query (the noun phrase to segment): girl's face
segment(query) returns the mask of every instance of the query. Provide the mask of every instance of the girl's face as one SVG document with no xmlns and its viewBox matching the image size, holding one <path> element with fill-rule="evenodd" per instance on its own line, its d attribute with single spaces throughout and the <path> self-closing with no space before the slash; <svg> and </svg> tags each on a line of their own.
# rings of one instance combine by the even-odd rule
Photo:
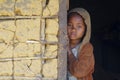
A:
<svg viewBox="0 0 120 80">
<path fill-rule="evenodd" d="M 81 40 L 82 36 L 83 37 L 85 30 L 85 25 L 82 17 L 78 15 L 73 15 L 69 17 L 68 22 L 67 28 L 68 32 L 68 36 L 70 40 Z"/>
</svg>

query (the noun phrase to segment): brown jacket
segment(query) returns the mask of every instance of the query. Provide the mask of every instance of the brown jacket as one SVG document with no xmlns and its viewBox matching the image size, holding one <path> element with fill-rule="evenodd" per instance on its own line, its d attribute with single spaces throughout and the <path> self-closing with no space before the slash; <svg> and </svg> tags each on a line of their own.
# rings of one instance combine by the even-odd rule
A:
<svg viewBox="0 0 120 80">
<path fill-rule="evenodd" d="M 73 54 L 68 55 L 68 68 L 69 72 L 79 80 L 93 80 L 92 75 L 92 74 L 94 70 L 94 65 L 95 61 L 94 63 L 93 47 L 91 43 L 90 44 L 91 29 L 90 15 L 89 14 L 85 9 L 81 8 L 76 8 L 72 10 L 68 13 L 75 12 L 79 13 L 83 18 L 84 18 L 85 22 L 87 28 L 86 33 L 84 37 L 84 38 L 80 44 L 80 46 L 78 52 L 77 58 L 75 58 Z"/>
<path fill-rule="evenodd" d="M 77 77 L 78 80 L 93 80 L 92 75 L 92 74 L 94 70 L 94 62 L 93 49 L 92 45 L 90 43 L 86 43 L 88 44 L 85 44 L 81 50 L 81 53 L 79 54 L 77 59 L 75 58 L 73 54 L 70 54 L 68 57 L 68 68 L 70 72 L 73 76 Z"/>
</svg>

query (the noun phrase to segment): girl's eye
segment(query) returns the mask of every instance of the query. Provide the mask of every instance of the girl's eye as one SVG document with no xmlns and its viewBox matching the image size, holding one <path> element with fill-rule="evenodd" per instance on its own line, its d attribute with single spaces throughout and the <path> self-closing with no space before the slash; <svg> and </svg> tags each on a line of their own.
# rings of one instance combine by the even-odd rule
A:
<svg viewBox="0 0 120 80">
<path fill-rule="evenodd" d="M 70 24 L 67 25 L 69 29 L 70 28 L 73 26 Z"/>
<path fill-rule="evenodd" d="M 81 28 L 81 26 L 78 26 L 78 28 Z"/>
</svg>

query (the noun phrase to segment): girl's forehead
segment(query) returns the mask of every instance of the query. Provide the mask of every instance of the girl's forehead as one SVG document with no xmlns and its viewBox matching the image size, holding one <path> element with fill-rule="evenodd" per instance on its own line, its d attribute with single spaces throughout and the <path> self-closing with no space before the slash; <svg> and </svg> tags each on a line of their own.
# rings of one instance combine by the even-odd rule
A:
<svg viewBox="0 0 120 80">
<path fill-rule="evenodd" d="M 80 13 L 74 12 L 72 12 L 68 14 L 68 17 L 74 16 L 78 16 L 82 17 Z"/>
<path fill-rule="evenodd" d="M 78 20 L 83 21 L 83 18 L 81 16 L 77 15 L 71 15 L 68 20 L 68 21 L 73 20 Z"/>
<path fill-rule="evenodd" d="M 83 17 L 78 13 L 74 13 L 76 12 L 68 14 L 68 20 L 69 20 L 73 18 L 78 18 L 83 20 Z"/>
</svg>

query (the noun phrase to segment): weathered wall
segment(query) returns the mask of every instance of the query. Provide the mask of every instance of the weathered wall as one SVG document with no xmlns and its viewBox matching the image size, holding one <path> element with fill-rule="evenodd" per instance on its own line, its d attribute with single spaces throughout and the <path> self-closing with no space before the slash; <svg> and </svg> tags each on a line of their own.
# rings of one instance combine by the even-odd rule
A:
<svg viewBox="0 0 120 80">
<path fill-rule="evenodd" d="M 57 63 L 58 47 L 57 42 L 58 44 L 58 38 L 57 38 L 59 26 L 58 23 L 58 22 L 59 0 L 0 0 L 0 80 L 42 80 L 57 79 L 58 75 L 56 74 L 58 73 L 57 68 L 58 67 Z"/>
</svg>

